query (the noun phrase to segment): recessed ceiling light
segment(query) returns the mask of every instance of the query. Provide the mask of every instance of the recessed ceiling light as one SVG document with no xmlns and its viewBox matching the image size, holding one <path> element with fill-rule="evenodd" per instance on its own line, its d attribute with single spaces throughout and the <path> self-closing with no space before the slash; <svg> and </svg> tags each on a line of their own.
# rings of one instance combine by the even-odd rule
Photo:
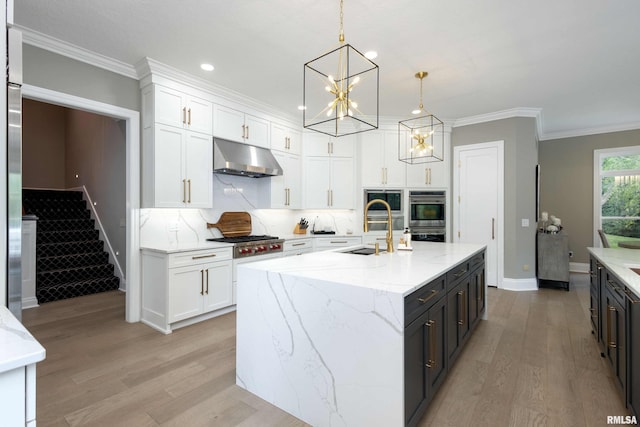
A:
<svg viewBox="0 0 640 427">
<path fill-rule="evenodd" d="M 372 60 L 376 58 L 377 58 L 378 54 L 376 51 L 367 51 L 364 55 L 367 59 Z"/>
<path fill-rule="evenodd" d="M 300 105 L 299 107 L 298 105 L 298 110 L 302 111 L 305 110 L 306 110 L 306 106 L 302 105 Z"/>
<path fill-rule="evenodd" d="M 214 70 L 214 66 L 210 64 L 206 63 L 204 63 L 200 66 L 202 70 L 208 71 L 212 71 Z"/>
</svg>

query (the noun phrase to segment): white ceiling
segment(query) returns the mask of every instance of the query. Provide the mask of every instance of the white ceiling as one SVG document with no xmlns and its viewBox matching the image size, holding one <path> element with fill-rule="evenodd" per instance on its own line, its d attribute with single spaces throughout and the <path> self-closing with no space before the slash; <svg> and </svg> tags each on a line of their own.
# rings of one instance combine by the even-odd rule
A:
<svg viewBox="0 0 640 427">
<path fill-rule="evenodd" d="M 344 24 L 346 41 L 360 51 L 377 50 L 380 70 L 380 116 L 408 117 L 419 101 L 419 83 L 413 74 L 423 69 L 430 73 L 424 83 L 425 108 L 447 121 L 522 107 L 542 109 L 542 139 L 561 136 L 640 127 L 640 0 L 482 0 L 344 0 Z M 15 22 L 22 27 L 131 65 L 147 57 L 249 96 L 291 114 L 300 115 L 296 107 L 302 103 L 303 64 L 338 46 L 339 0 L 54 0 L 15 0 Z M 210 74 L 200 70 L 199 64 L 210 61 L 217 69 Z"/>
</svg>

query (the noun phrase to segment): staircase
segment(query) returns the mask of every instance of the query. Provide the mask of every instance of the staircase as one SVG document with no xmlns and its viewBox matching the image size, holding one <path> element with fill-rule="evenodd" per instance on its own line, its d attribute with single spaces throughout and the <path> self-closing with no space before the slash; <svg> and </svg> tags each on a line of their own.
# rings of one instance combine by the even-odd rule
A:
<svg viewBox="0 0 640 427">
<path fill-rule="evenodd" d="M 114 275 L 114 266 L 109 263 L 108 253 L 104 251 L 104 243 L 99 238 L 99 232 L 94 227 L 94 220 L 90 218 L 90 213 L 81 191 L 35 190 L 23 189 L 23 208 L 25 214 L 32 214 L 38 216 L 36 247 L 36 297 L 39 304 L 47 302 L 118 289 L 120 279 Z"/>
</svg>

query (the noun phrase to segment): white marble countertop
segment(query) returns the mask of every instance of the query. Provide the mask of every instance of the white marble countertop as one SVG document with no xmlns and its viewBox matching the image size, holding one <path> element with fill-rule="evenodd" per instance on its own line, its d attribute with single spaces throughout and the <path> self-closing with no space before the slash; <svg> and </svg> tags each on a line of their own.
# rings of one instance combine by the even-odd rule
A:
<svg viewBox="0 0 640 427">
<path fill-rule="evenodd" d="M 147 250 L 157 252 L 170 254 L 171 253 L 177 253 L 181 252 L 202 250 L 224 248 L 229 248 L 233 247 L 233 243 L 229 243 L 206 241 L 201 242 L 182 243 L 152 246 L 141 246 L 140 250 Z"/>
<path fill-rule="evenodd" d="M 0 373 L 8 371 L 44 360 L 46 354 L 45 350 L 42 346 L 13 315 L 6 307 L 0 305 Z"/>
<path fill-rule="evenodd" d="M 396 251 L 392 253 L 382 253 L 378 256 L 374 255 L 359 255 L 340 253 L 351 248 L 345 248 L 305 254 L 291 258 L 279 258 L 246 264 L 238 267 L 262 270 L 299 277 L 402 294 L 404 297 L 457 264 L 483 250 L 486 246 L 475 244 L 439 243 L 427 242 L 413 242 L 413 251 Z M 361 247 L 356 245 L 350 249 Z"/>
<path fill-rule="evenodd" d="M 596 257 L 601 262 L 615 275 L 632 291 L 640 298 L 640 276 L 631 270 L 629 267 L 640 268 L 640 250 L 617 248 L 600 248 L 588 247 L 588 251 Z"/>
</svg>

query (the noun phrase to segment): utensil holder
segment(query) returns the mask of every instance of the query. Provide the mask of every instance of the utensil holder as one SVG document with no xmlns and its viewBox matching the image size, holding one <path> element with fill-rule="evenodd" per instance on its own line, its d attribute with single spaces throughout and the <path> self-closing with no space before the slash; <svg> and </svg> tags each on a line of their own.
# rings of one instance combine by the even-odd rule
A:
<svg viewBox="0 0 640 427">
<path fill-rule="evenodd" d="M 296 225 L 293 232 L 295 234 L 305 234 L 307 233 L 307 229 L 305 227 L 304 229 L 300 228 L 300 224 L 296 224 Z"/>
</svg>

